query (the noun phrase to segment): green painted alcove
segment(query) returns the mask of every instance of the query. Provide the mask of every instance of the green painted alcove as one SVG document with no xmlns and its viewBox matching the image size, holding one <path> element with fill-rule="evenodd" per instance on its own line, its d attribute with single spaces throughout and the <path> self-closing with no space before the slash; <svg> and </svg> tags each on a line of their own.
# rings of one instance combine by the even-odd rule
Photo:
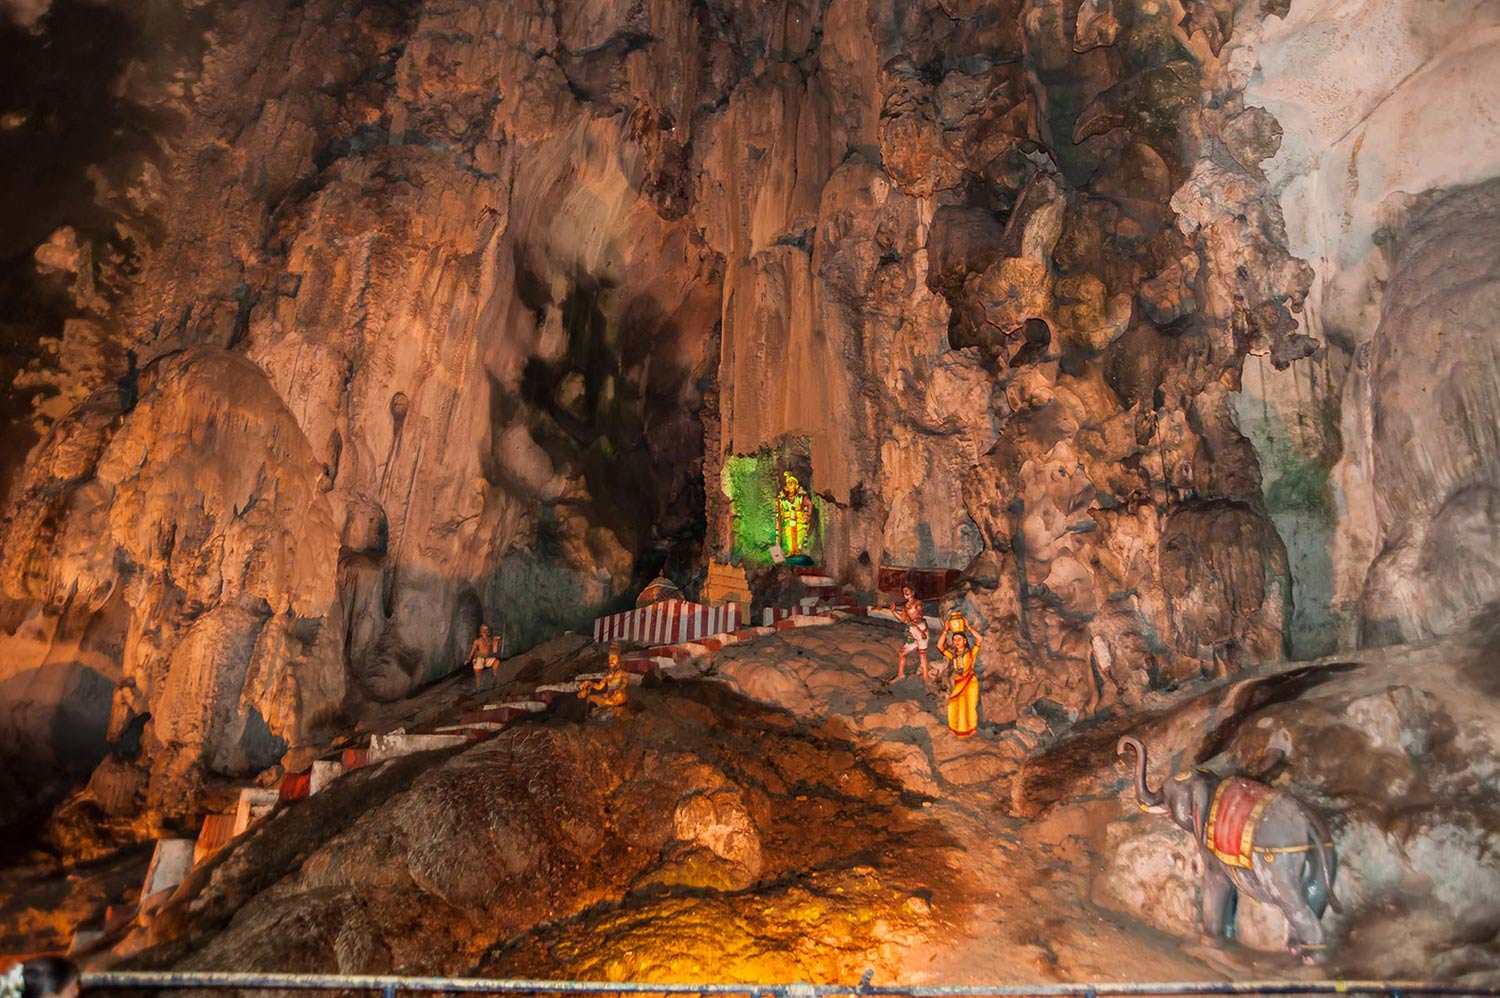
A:
<svg viewBox="0 0 1500 998">
<path fill-rule="evenodd" d="M 737 563 L 758 566 L 772 564 L 770 549 L 776 542 L 775 498 L 782 486 L 784 472 L 789 471 L 796 476 L 811 496 L 813 509 L 806 550 L 815 562 L 821 558 L 823 523 L 823 500 L 813 492 L 810 458 L 798 448 L 786 445 L 748 455 L 731 455 L 724 461 L 721 476 L 723 492 L 731 501 L 733 523 L 730 558 Z"/>
</svg>

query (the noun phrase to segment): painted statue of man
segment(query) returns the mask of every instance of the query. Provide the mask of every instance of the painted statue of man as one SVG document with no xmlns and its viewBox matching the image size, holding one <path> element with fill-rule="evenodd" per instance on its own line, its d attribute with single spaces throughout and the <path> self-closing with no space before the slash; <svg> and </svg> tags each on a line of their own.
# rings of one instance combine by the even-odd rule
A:
<svg viewBox="0 0 1500 998">
<path fill-rule="evenodd" d="M 788 558 L 803 554 L 810 526 L 812 507 L 811 499 L 796 477 L 791 472 L 784 472 L 784 487 L 777 496 L 776 505 L 778 542 L 784 555 Z"/>
<path fill-rule="evenodd" d="M 498 681 L 500 661 L 500 639 L 493 635 L 489 626 L 481 624 L 478 636 L 471 643 L 468 655 L 468 661 L 473 670 L 474 689 L 480 690 L 483 674 L 489 670 L 492 674 L 492 685 Z"/>
<path fill-rule="evenodd" d="M 904 586 L 902 592 L 904 602 L 892 604 L 891 608 L 900 622 L 907 626 L 907 638 L 898 656 L 898 672 L 895 680 L 904 680 L 907 656 L 914 651 L 918 654 L 921 677 L 924 683 L 931 681 L 927 653 L 929 641 L 929 630 L 921 601 L 917 600 L 912 586 Z"/>
</svg>

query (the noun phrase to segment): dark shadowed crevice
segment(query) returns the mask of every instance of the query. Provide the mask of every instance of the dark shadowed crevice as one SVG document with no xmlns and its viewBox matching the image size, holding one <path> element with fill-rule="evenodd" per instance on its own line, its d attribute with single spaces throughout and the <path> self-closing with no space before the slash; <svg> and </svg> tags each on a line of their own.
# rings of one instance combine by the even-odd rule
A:
<svg viewBox="0 0 1500 998">
<path fill-rule="evenodd" d="M 581 474 L 590 498 L 589 519 L 614 533 L 636 558 L 636 575 L 647 579 L 663 569 L 675 549 L 696 548 L 704 536 L 703 429 L 696 410 L 702 405 L 701 388 L 693 382 L 692 373 L 669 361 L 669 345 L 686 335 L 651 297 L 636 297 L 622 308 L 617 299 L 626 291 L 589 273 L 575 272 L 558 307 L 568 342 L 563 356 L 554 362 L 533 356 L 522 372 L 520 399 L 531 411 L 528 430 L 556 467 L 574 468 Z M 516 283 L 521 302 L 541 314 L 551 305 L 538 277 L 518 264 Z"/>
</svg>

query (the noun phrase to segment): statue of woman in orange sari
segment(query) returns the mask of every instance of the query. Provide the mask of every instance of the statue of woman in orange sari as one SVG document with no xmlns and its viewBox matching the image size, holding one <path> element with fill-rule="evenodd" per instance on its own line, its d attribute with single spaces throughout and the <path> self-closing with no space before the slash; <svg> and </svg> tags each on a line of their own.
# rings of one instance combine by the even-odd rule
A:
<svg viewBox="0 0 1500 998">
<path fill-rule="evenodd" d="M 951 661 L 951 685 L 947 703 L 949 729 L 958 737 L 965 738 L 973 735 L 977 729 L 979 684 L 975 670 L 975 661 L 978 649 L 969 644 L 969 631 L 952 632 L 947 647 L 941 647 L 942 654 Z"/>
</svg>

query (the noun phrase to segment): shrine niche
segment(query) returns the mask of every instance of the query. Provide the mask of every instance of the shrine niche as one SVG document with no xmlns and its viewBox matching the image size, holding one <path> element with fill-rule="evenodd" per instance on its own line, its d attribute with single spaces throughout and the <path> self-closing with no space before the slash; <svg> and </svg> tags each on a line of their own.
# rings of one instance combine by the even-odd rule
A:
<svg viewBox="0 0 1500 998">
<path fill-rule="evenodd" d="M 734 455 L 725 460 L 722 473 L 722 487 L 731 504 L 732 516 L 729 561 L 759 566 L 782 563 L 801 566 L 818 565 L 822 554 L 823 502 L 814 492 L 811 471 L 812 460 L 805 447 L 786 445 L 749 455 Z"/>
</svg>

